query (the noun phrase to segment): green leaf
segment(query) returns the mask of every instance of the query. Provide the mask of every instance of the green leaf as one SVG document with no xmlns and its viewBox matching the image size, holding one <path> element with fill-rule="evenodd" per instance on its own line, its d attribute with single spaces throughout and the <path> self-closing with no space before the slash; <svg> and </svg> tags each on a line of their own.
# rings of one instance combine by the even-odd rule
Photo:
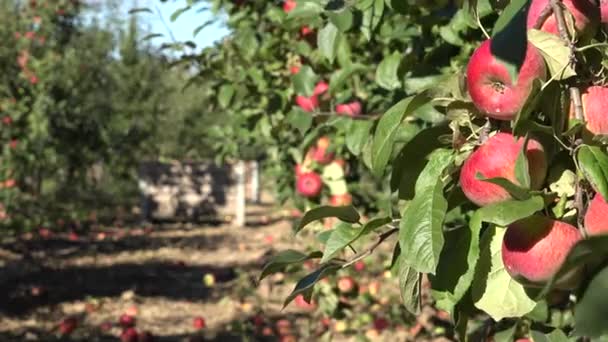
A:
<svg viewBox="0 0 608 342">
<path fill-rule="evenodd" d="M 222 108 L 226 108 L 229 106 L 233 96 L 235 92 L 235 90 L 233 86 L 229 84 L 225 84 L 220 87 L 220 88 L 218 96 L 218 102 Z"/>
<path fill-rule="evenodd" d="M 436 149 L 447 144 L 440 140 L 440 136 L 451 134 L 450 128 L 445 124 L 441 124 L 421 131 L 405 145 L 392 163 L 393 169 L 391 176 L 391 187 L 392 191 L 399 190 L 399 198 L 404 199 L 412 199 L 415 193 L 415 185 L 419 175 L 425 167 L 428 161 L 427 157 Z"/>
<path fill-rule="evenodd" d="M 337 91 L 346 81 L 349 78 L 354 74 L 363 72 L 367 70 L 367 67 L 361 64 L 351 64 L 333 73 L 330 79 L 330 85 L 329 92 L 334 95 Z"/>
<path fill-rule="evenodd" d="M 516 199 L 523 200 L 530 198 L 530 191 L 513 183 L 509 180 L 505 178 L 499 177 L 489 178 L 485 178 L 479 171 L 476 175 L 477 179 L 497 185 L 501 187 L 509 193 L 512 197 Z"/>
<path fill-rule="evenodd" d="M 292 250 L 285 250 L 274 256 L 264 267 L 259 278 L 260 281 L 269 275 L 283 270 L 290 265 L 301 263 L 305 261 L 310 259 L 321 258 L 323 254 L 319 251 L 317 251 L 307 254 L 302 253 L 298 251 Z"/>
<path fill-rule="evenodd" d="M 576 305 L 574 309 L 574 313 L 576 332 L 577 336 L 586 336 L 594 338 L 608 334 L 608 326 L 606 323 L 606 317 L 608 314 L 608 298 L 606 295 L 606 289 L 608 289 L 608 267 L 605 267 L 593 277 L 580 300 Z"/>
<path fill-rule="evenodd" d="M 545 334 L 539 331 L 532 330 L 530 334 L 534 342 L 569 342 L 570 340 L 564 332 L 560 329 L 555 329 L 548 334 Z M 577 331 L 579 328 L 578 323 L 576 327 Z"/>
<path fill-rule="evenodd" d="M 331 64 L 333 63 L 339 43 L 340 39 L 340 33 L 337 28 L 333 23 L 329 22 L 323 29 L 319 30 L 317 40 L 319 49 L 323 56 L 327 58 Z"/>
<path fill-rule="evenodd" d="M 376 229 L 381 227 L 391 222 L 391 218 L 386 217 L 384 218 L 378 218 L 370 220 L 366 224 L 359 228 L 354 228 L 351 224 L 341 223 L 333 229 L 332 233 L 327 242 L 321 263 L 324 263 L 330 260 L 338 253 L 361 237 L 368 234 Z"/>
<path fill-rule="evenodd" d="M 577 154 L 578 166 L 585 177 L 591 184 L 593 188 L 601 194 L 604 198 L 608 198 L 608 156 L 599 147 L 586 145 L 582 145 L 579 149 Z"/>
<path fill-rule="evenodd" d="M 204 29 L 215 22 L 214 18 L 210 20 L 208 20 L 194 29 L 193 32 L 193 37 L 195 37 Z"/>
<path fill-rule="evenodd" d="M 529 298 L 523 286 L 513 279 L 507 272 L 502 261 L 501 250 L 503 237 L 506 231 L 505 229 L 498 229 L 494 226 L 490 226 L 485 232 L 482 237 L 480 258 L 478 262 L 472 287 L 472 293 L 474 302 L 476 307 L 485 312 L 496 321 L 498 321 L 506 317 L 519 317 L 524 315 L 533 310 L 536 304 L 533 300 Z"/>
<path fill-rule="evenodd" d="M 563 80 L 576 75 L 576 72 L 570 64 L 570 48 L 563 42 L 559 36 L 535 29 L 530 29 L 528 32 L 528 39 L 541 53 L 547 65 L 552 76 L 557 80 Z"/>
<path fill-rule="evenodd" d="M 509 328 L 495 333 L 494 337 L 494 341 L 497 342 L 513 342 L 515 336 L 517 325 L 516 323 Z"/>
<path fill-rule="evenodd" d="M 411 313 L 415 315 L 421 312 L 421 274 L 415 270 L 402 260 L 401 255 L 397 262 L 400 293 L 405 308 Z"/>
<path fill-rule="evenodd" d="M 180 8 L 173 12 L 171 16 L 170 15 L 170 20 L 171 22 L 175 22 L 178 18 L 180 16 L 185 12 L 191 9 L 191 6 L 185 6 L 187 7 Z"/>
<path fill-rule="evenodd" d="M 386 56 L 379 65 L 376 71 L 376 83 L 381 87 L 388 90 L 393 90 L 399 88 L 401 85 L 398 74 L 398 70 L 401 62 L 402 56 L 398 51 L 393 52 L 393 53 Z"/>
<path fill-rule="evenodd" d="M 351 120 L 351 122 L 347 132 L 345 142 L 347 147 L 353 154 L 357 156 L 361 153 L 362 149 L 365 144 L 369 139 L 371 129 L 373 125 L 373 122 L 369 120 Z"/>
<path fill-rule="evenodd" d="M 330 20 L 341 32 L 345 32 L 349 30 L 353 25 L 354 20 L 354 16 L 352 11 L 349 7 L 345 7 L 339 11 L 330 11 L 326 12 Z"/>
<path fill-rule="evenodd" d="M 527 16 L 529 4 L 529 0 L 512 0 L 503 11 L 497 20 L 494 29 L 491 42 L 491 52 L 507 69 L 511 77 L 512 82 L 515 84 L 518 78 L 519 71 L 523 64 L 525 57 L 528 44 L 527 35 Z"/>
<path fill-rule="evenodd" d="M 527 217 L 543 209 L 544 207 L 544 200 L 542 196 L 533 196 L 526 200 L 519 201 L 515 200 L 509 200 L 489 205 L 479 209 L 480 217 L 482 221 L 495 224 L 504 227 L 509 225 L 514 222 Z"/>
<path fill-rule="evenodd" d="M 286 120 L 289 124 L 299 130 L 301 134 L 305 134 L 310 128 L 312 124 L 313 118 L 310 114 L 305 112 L 298 107 L 294 107 L 288 114 Z"/>
<path fill-rule="evenodd" d="M 412 114 L 415 110 L 430 100 L 425 93 L 421 93 L 417 95 L 403 99 L 392 107 L 385 113 L 381 117 L 376 128 L 372 142 L 372 171 L 375 176 L 380 177 L 384 172 L 384 170 L 390 159 L 395 141 L 395 137 L 401 126 L 401 123 L 405 117 Z"/>
<path fill-rule="evenodd" d="M 298 282 L 295 287 L 291 294 L 288 296 L 284 302 L 283 308 L 287 306 L 292 300 L 300 294 L 303 294 L 307 291 L 313 288 L 316 283 L 329 275 L 334 273 L 341 268 L 339 265 L 331 264 L 323 264 L 319 269 L 307 275 Z"/>
<path fill-rule="evenodd" d="M 302 19 L 317 18 L 322 12 L 323 14 L 324 9 L 322 5 L 316 2 L 312 1 L 297 1 L 297 6 L 292 11 L 288 13 L 287 18 L 289 19 L 293 19 L 297 18 Z"/>
<path fill-rule="evenodd" d="M 359 214 L 353 206 L 349 205 L 350 206 L 320 206 L 308 211 L 301 220 L 295 231 L 296 234 L 308 224 L 314 221 L 330 217 L 336 217 L 342 221 L 350 223 L 355 223 L 359 222 L 360 218 Z"/>
<path fill-rule="evenodd" d="M 529 140 L 529 138 L 527 135 L 522 145 L 515 163 L 515 177 L 521 187 L 525 189 L 530 189 L 531 184 L 528 160 L 526 153 Z"/>
<path fill-rule="evenodd" d="M 305 96 L 309 96 L 313 95 L 315 85 L 318 79 L 318 77 L 309 65 L 305 65 L 301 67 L 299 72 L 292 77 L 292 80 L 296 94 Z"/>
<path fill-rule="evenodd" d="M 403 213 L 400 225 L 399 240 L 403 261 L 418 272 L 435 274 L 444 242 L 443 229 L 443 223 L 447 209 L 447 201 L 443 195 L 443 184 L 440 179 L 436 179 L 435 185 L 426 187 L 423 191 L 418 192 L 414 198 L 409 204 Z"/>
<path fill-rule="evenodd" d="M 371 1 L 364 1 L 371 4 L 366 8 L 362 8 L 358 6 L 362 11 L 363 15 L 361 27 L 361 31 L 368 41 L 371 40 L 372 33 L 380 22 L 384 11 L 384 0 L 375 0 Z"/>
</svg>

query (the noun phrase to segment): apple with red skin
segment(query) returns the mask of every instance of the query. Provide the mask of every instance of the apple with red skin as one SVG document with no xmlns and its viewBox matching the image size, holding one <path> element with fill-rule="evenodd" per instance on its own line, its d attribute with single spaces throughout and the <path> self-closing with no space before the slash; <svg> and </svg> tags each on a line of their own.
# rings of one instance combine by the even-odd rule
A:
<svg viewBox="0 0 608 342">
<path fill-rule="evenodd" d="M 68 335 L 72 333 L 76 328 L 78 324 L 78 320 L 74 317 L 69 317 L 64 319 L 59 323 L 59 326 L 58 328 L 61 335 Z"/>
<path fill-rule="evenodd" d="M 317 197 L 321 193 L 322 187 L 322 182 L 321 178 L 317 173 L 313 172 L 307 172 L 297 177 L 296 189 L 298 193 L 305 197 Z"/>
<path fill-rule="evenodd" d="M 300 66 L 291 66 L 290 69 L 290 73 L 293 75 L 298 74 L 300 70 Z"/>
<path fill-rule="evenodd" d="M 306 112 L 314 112 L 318 107 L 318 100 L 316 96 L 307 97 L 302 95 L 298 95 L 295 100 L 296 104 L 303 110 Z"/>
<path fill-rule="evenodd" d="M 125 328 L 127 328 L 135 326 L 136 322 L 136 321 L 135 317 L 127 314 L 122 314 L 119 318 L 118 324 L 122 327 Z"/>
<path fill-rule="evenodd" d="M 316 307 L 315 303 L 312 301 L 309 303 L 306 302 L 303 295 L 301 294 L 297 296 L 296 296 L 294 300 L 296 306 L 299 308 L 306 310 L 314 310 Z"/>
<path fill-rule="evenodd" d="M 600 22 L 604 24 L 607 24 L 608 22 L 608 0 L 600 0 L 599 4 L 600 6 Z"/>
<path fill-rule="evenodd" d="M 362 260 L 358 261 L 354 264 L 354 269 L 358 272 L 362 272 L 365 268 L 365 264 Z"/>
<path fill-rule="evenodd" d="M 373 322 L 374 329 L 375 329 L 380 332 L 381 332 L 386 329 L 390 326 L 390 322 L 387 319 L 383 318 L 375 318 Z"/>
<path fill-rule="evenodd" d="M 319 81 L 315 86 L 315 87 L 313 91 L 313 95 L 317 96 L 320 95 L 324 94 L 329 88 L 329 84 L 324 81 Z"/>
<path fill-rule="evenodd" d="M 543 285 L 553 277 L 562 265 L 570 250 L 582 237 L 579 231 L 572 225 L 540 215 L 535 215 L 515 222 L 509 225 L 504 236 L 502 247 L 502 259 L 506 270 L 514 279 L 528 285 Z M 562 288 L 571 286 L 576 277 L 577 271 L 569 275 L 557 280 L 556 287 Z"/>
<path fill-rule="evenodd" d="M 573 16 L 578 38 L 582 37 L 586 39 L 593 37 L 597 31 L 600 18 L 600 9 L 588 0 L 562 0 L 561 2 L 565 7 Z M 534 27 L 541 13 L 549 3 L 549 0 L 532 0 L 528 11 L 527 24 L 528 30 Z M 554 15 L 549 15 L 542 24 L 541 30 L 552 34 L 559 35 L 558 26 Z"/>
<path fill-rule="evenodd" d="M 587 131 L 593 134 L 608 134 L 608 117 L 606 114 L 606 109 L 608 105 L 608 87 L 596 86 L 591 86 L 584 90 L 581 95 L 582 99 L 583 111 L 584 118 Z M 574 118 L 574 108 L 571 104 L 570 112 L 570 116 Z"/>
<path fill-rule="evenodd" d="M 335 195 L 331 195 L 331 196 L 329 200 L 329 204 L 332 206 L 344 206 L 352 204 L 352 198 L 351 194 L 347 193 L 343 194 Z"/>
<path fill-rule="evenodd" d="M 608 217 L 608 204 L 605 200 L 600 193 L 596 193 L 596 194 L 590 203 L 584 217 L 584 223 L 587 234 L 591 236 L 597 235 L 608 234 L 608 223 L 605 221 Z"/>
<path fill-rule="evenodd" d="M 541 55 L 533 45 L 528 43 L 524 60 L 515 83 L 512 82 L 511 76 L 505 65 L 494 56 L 491 51 L 491 40 L 486 40 L 475 50 L 469 61 L 466 72 L 467 76 L 467 89 L 476 107 L 487 116 L 499 120 L 513 120 L 530 95 L 532 90 L 534 80 L 539 79 L 544 80 L 547 74 L 545 63 Z"/>
<path fill-rule="evenodd" d="M 312 154 L 312 159 L 316 162 L 322 165 L 328 164 L 332 162 L 334 158 L 334 153 L 329 153 L 328 150 L 331 144 L 331 140 L 328 136 L 323 136 L 318 139 L 315 146 L 310 149 L 310 151 Z"/>
<path fill-rule="evenodd" d="M 306 36 L 314 33 L 314 30 L 307 26 L 303 26 L 302 28 L 301 26 L 300 32 L 302 36 Z"/>
<path fill-rule="evenodd" d="M 479 206 L 483 206 L 511 199 L 511 195 L 506 190 L 500 186 L 477 178 L 478 172 L 482 177 L 489 178 L 502 177 L 518 185 L 515 175 L 515 164 L 524 142 L 524 138 L 515 138 L 512 134 L 500 132 L 491 137 L 467 158 L 460 172 L 460 185 L 466 197 L 471 201 Z M 529 139 L 526 151 L 530 176 L 531 189 L 541 189 L 547 170 L 547 162 L 543 147 L 539 142 L 533 139 Z"/>
<path fill-rule="evenodd" d="M 349 294 L 354 292 L 357 286 L 356 282 L 355 281 L 352 277 L 348 276 L 344 276 L 344 277 L 339 278 L 337 283 L 338 289 L 341 293 L 345 294 Z"/>
<path fill-rule="evenodd" d="M 121 342 L 137 342 L 138 338 L 138 333 L 136 329 L 132 327 L 125 329 L 121 334 L 120 338 Z"/>
<path fill-rule="evenodd" d="M 294 0 L 285 0 L 283 3 L 283 11 L 286 13 L 288 13 L 295 9 L 297 5 L 297 2 Z"/>
<path fill-rule="evenodd" d="M 199 316 L 194 318 L 193 323 L 194 328 L 200 330 L 200 329 L 204 329 L 206 327 L 206 323 L 203 317 L 202 317 Z"/>
<path fill-rule="evenodd" d="M 353 102 L 341 104 L 336 105 L 336 106 L 335 110 L 338 115 L 343 115 L 351 117 L 356 117 L 360 115 L 361 115 L 362 110 L 362 106 L 360 102 L 358 101 L 353 101 Z"/>
</svg>

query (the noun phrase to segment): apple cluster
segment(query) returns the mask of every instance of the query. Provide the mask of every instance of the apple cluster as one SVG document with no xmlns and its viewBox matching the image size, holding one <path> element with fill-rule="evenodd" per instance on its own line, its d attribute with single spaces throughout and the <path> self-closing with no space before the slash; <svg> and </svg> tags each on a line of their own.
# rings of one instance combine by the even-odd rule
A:
<svg viewBox="0 0 608 342">
<path fill-rule="evenodd" d="M 462 191 L 469 200 L 480 207 L 491 205 L 512 199 L 511 194 L 504 188 L 487 180 L 500 178 L 520 187 L 529 185 L 520 184 L 516 175 L 516 162 L 521 154 L 527 159 L 530 190 L 539 190 L 543 188 L 548 170 L 548 159 L 543 146 L 537 139 L 517 137 L 507 130 L 492 133 L 464 160 L 459 180 Z M 466 70 L 466 84 L 473 103 L 480 112 L 488 118 L 503 121 L 513 121 L 532 93 L 534 80 L 547 80 L 548 73 L 543 57 L 534 45 L 528 43 L 523 61 L 516 80 L 512 80 L 509 70 L 494 54 L 493 39 L 487 39 L 473 52 Z M 573 245 L 583 238 L 581 232 L 571 224 L 559 221 L 542 214 L 536 214 L 508 225 L 502 246 L 502 257 L 506 270 L 515 279 L 529 285 L 541 285 L 552 279 L 563 263 Z M 608 88 L 594 85 L 583 88 L 582 97 L 586 133 L 594 134 L 608 134 L 608 117 L 605 113 L 608 102 Z M 562 0 L 563 4 L 574 20 L 575 35 L 582 42 L 594 36 L 601 22 L 608 23 L 608 16 L 600 14 L 600 8 L 587 0 Z M 592 200 L 584 217 L 584 225 L 588 235 L 608 233 L 608 225 L 601 221 L 608 213 L 608 204 L 598 193 Z M 528 29 L 536 28 L 558 36 L 558 27 L 554 16 L 542 17 L 541 12 L 549 5 L 549 0 L 532 0 L 528 11 L 527 24 Z M 570 288 L 576 285 L 577 276 L 576 271 L 557 280 L 557 287 Z M 601 13 L 608 12 L 608 3 L 601 3 Z M 570 112 L 571 118 L 575 109 L 571 108 Z"/>
</svg>

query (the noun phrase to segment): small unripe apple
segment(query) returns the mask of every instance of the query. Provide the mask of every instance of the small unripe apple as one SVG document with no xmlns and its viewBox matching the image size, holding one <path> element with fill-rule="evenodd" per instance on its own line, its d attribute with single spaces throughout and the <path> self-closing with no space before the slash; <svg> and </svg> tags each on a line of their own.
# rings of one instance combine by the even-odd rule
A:
<svg viewBox="0 0 608 342">
<path fill-rule="evenodd" d="M 283 11 L 286 13 L 288 13 L 295 9 L 297 5 L 297 2 L 294 0 L 285 0 L 283 3 Z"/>
<path fill-rule="evenodd" d="M 313 112 L 318 106 L 318 100 L 316 96 L 307 97 L 302 95 L 298 95 L 295 100 L 297 105 L 303 110 L 307 112 Z"/>
<path fill-rule="evenodd" d="M 596 193 L 596 194 L 590 203 L 584 217 L 584 222 L 585 228 L 589 236 L 597 235 L 606 234 L 608 233 L 608 204 L 605 200 L 600 193 Z"/>
<path fill-rule="evenodd" d="M 362 106 L 360 102 L 358 101 L 353 101 L 353 102 L 341 104 L 336 105 L 336 106 L 335 110 L 338 115 L 344 115 L 352 117 L 355 117 L 360 115 L 362 111 Z"/>
<path fill-rule="evenodd" d="M 193 323 L 194 328 L 200 330 L 200 329 L 204 329 L 206 327 L 206 323 L 203 317 L 202 317 L 199 316 L 194 318 Z"/>
<path fill-rule="evenodd" d="M 136 321 L 135 317 L 127 314 L 122 314 L 119 318 L 119 325 L 124 328 L 127 328 L 135 326 L 136 322 Z"/>
<path fill-rule="evenodd" d="M 497 133 L 489 139 L 470 155 L 463 165 L 460 176 L 460 185 L 466 197 L 477 205 L 482 206 L 511 199 L 510 194 L 500 186 L 477 178 L 478 172 L 482 177 L 489 178 L 501 177 L 507 179 L 513 183 L 518 184 L 515 175 L 515 164 L 524 142 L 523 138 L 516 138 L 508 133 Z M 528 162 L 531 189 L 538 189 L 542 187 L 547 170 L 547 163 L 543 147 L 539 142 L 533 139 L 529 139 L 526 151 Z"/>
<path fill-rule="evenodd" d="M 331 196 L 329 200 L 329 204 L 332 206 L 344 206 L 352 204 L 352 196 L 348 193 L 344 193 L 346 194 L 332 195 Z"/>
<path fill-rule="evenodd" d="M 606 109 L 608 105 L 608 87 L 596 86 L 591 86 L 584 90 L 582 94 L 583 115 L 586 125 L 586 129 L 593 134 L 608 134 L 608 117 L 606 114 Z M 571 105 L 570 112 L 570 116 L 574 118 L 574 107 Z"/>
<path fill-rule="evenodd" d="M 345 276 L 338 279 L 338 284 L 337 282 L 338 289 L 341 293 L 348 294 L 352 293 L 356 288 L 357 285 L 355 281 L 352 277 L 348 276 Z"/>
<path fill-rule="evenodd" d="M 562 0 L 561 2 L 569 13 L 573 16 L 578 37 L 582 37 L 585 39 L 593 37 L 597 30 L 600 19 L 600 9 L 589 0 Z M 527 24 L 528 30 L 534 27 L 541 13 L 549 3 L 550 0 L 532 0 L 528 11 Z M 540 29 L 543 31 L 557 35 L 559 35 L 558 26 L 554 15 L 550 15 L 545 20 Z"/>
<path fill-rule="evenodd" d="M 121 334 L 120 338 L 121 342 L 137 342 L 138 338 L 138 333 L 136 329 L 132 327 L 125 329 Z"/>
<path fill-rule="evenodd" d="M 296 189 L 302 196 L 307 197 L 317 197 L 321 193 L 322 187 L 322 182 L 321 178 L 317 173 L 313 172 L 308 172 L 301 175 L 297 178 Z"/>
<path fill-rule="evenodd" d="M 526 284 L 535 285 L 543 285 L 553 277 L 562 265 L 571 248 L 581 239 L 581 234 L 574 226 L 544 216 L 534 215 L 509 225 L 504 236 L 502 247 L 502 259 L 506 270 L 513 278 Z M 568 286 L 573 277 L 568 277 L 557 280 L 556 286 Z"/>
<path fill-rule="evenodd" d="M 530 95 L 532 90 L 534 80 L 539 79 L 544 80 L 546 76 L 546 68 L 544 60 L 536 48 L 528 43 L 524 60 L 515 83 L 511 80 L 511 76 L 506 66 L 493 55 L 491 49 L 491 40 L 486 40 L 475 50 L 469 61 L 467 69 L 467 89 L 476 107 L 487 116 L 500 120 L 513 120 Z"/>
</svg>

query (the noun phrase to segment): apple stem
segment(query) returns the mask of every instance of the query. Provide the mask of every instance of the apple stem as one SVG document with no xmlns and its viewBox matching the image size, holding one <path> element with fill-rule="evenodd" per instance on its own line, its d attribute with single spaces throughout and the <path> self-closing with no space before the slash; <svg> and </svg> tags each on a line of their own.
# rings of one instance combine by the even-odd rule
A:
<svg viewBox="0 0 608 342">
<path fill-rule="evenodd" d="M 539 15 L 535 24 L 533 27 L 535 29 L 541 29 L 542 26 L 545 21 L 552 15 L 553 11 L 552 6 L 551 8 L 551 3 L 548 3 L 544 9 L 543 9 Z"/>
</svg>

